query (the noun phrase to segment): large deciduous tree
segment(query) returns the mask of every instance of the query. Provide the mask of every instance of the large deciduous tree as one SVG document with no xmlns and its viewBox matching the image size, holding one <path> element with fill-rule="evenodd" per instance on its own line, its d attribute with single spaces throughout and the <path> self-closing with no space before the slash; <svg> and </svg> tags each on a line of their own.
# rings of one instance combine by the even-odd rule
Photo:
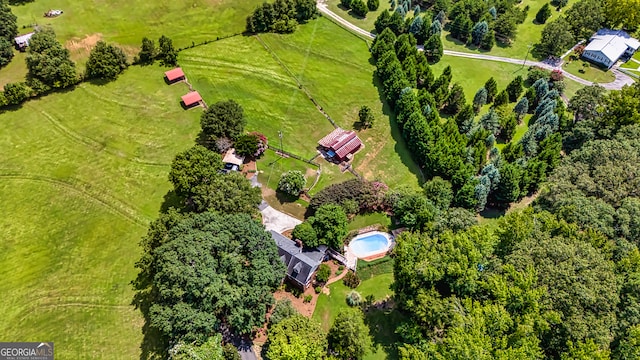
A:
<svg viewBox="0 0 640 360">
<path fill-rule="evenodd" d="M 342 249 L 343 241 L 347 233 L 347 229 L 348 219 L 343 207 L 335 204 L 327 204 L 319 207 L 316 212 L 311 223 L 317 234 L 319 243 L 321 244 L 325 244 L 335 249 Z"/>
<path fill-rule="evenodd" d="M 238 172 L 232 172 L 228 174 L 216 173 L 207 181 L 195 186 L 192 194 L 186 203 L 197 212 L 210 211 L 218 211 L 224 213 L 257 213 L 257 207 L 262 201 L 260 188 L 252 186 L 251 182 Z"/>
<path fill-rule="evenodd" d="M 346 359 L 360 360 L 370 351 L 371 345 L 371 339 L 369 335 L 369 330 L 365 324 L 362 312 L 358 309 L 352 308 L 343 310 L 338 314 L 328 333 L 329 348 L 341 358 Z"/>
<path fill-rule="evenodd" d="M 211 141 L 222 137 L 235 140 L 243 133 L 246 122 L 242 106 L 232 99 L 224 101 L 219 101 L 209 107 L 201 116 L 200 121 L 203 135 L 206 137 L 205 141 Z"/>
<path fill-rule="evenodd" d="M 52 29 L 45 28 L 36 31 L 29 41 L 29 49 L 26 61 L 28 70 L 27 81 L 28 85 L 38 93 L 45 92 L 53 88 L 64 88 L 74 84 L 78 81 L 75 65 L 70 58 L 70 52 L 66 49 L 56 40 L 55 34 Z"/>
<path fill-rule="evenodd" d="M 267 309 L 273 302 L 272 293 L 281 282 L 285 272 L 284 266 L 279 258 L 274 241 L 261 225 L 246 214 L 230 215 L 221 215 L 214 213 L 203 213 L 180 218 L 173 215 L 173 222 L 163 218 L 159 224 L 152 225 L 145 241 L 145 254 L 138 266 L 146 279 L 151 279 L 151 283 L 137 282 L 137 291 L 150 294 L 151 305 L 149 311 L 150 326 L 158 330 L 170 343 L 185 342 L 203 342 L 224 323 L 237 333 L 247 334 L 255 327 L 264 324 Z"/>
<path fill-rule="evenodd" d="M 279 322 L 269 329 L 266 356 L 269 360 L 311 360 L 322 359 L 326 353 L 327 347 L 327 342 L 326 335 L 319 324 L 308 318 L 301 315 L 294 315 Z"/>
<path fill-rule="evenodd" d="M 570 24 L 563 18 L 559 18 L 546 24 L 542 32 L 540 43 L 535 45 L 537 45 L 536 50 L 545 55 L 559 56 L 570 48 L 574 43 L 574 37 L 571 31 Z"/>
<path fill-rule="evenodd" d="M 89 58 L 86 65 L 86 76 L 89 78 L 103 79 L 110 80 L 116 79 L 118 75 L 128 67 L 127 57 L 121 48 L 106 43 L 102 41 L 98 41 L 95 47 L 91 51 Z"/>
<path fill-rule="evenodd" d="M 173 66 L 177 65 L 177 57 L 178 53 L 176 49 L 174 48 L 172 40 L 163 34 L 158 41 L 158 50 L 156 58 L 159 59 L 164 66 Z"/>
<path fill-rule="evenodd" d="M 184 197 L 189 197 L 195 194 L 198 186 L 211 183 L 222 167 L 222 160 L 220 155 L 200 145 L 196 145 L 191 148 L 178 154 L 173 161 L 169 175 L 169 179 L 173 185 L 177 194 Z"/>
</svg>

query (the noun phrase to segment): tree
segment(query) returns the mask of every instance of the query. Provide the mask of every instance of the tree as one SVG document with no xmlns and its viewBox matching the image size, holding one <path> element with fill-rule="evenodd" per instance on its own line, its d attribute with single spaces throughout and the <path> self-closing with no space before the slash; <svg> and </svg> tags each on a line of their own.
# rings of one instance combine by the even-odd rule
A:
<svg viewBox="0 0 640 360">
<path fill-rule="evenodd" d="M 542 32 L 541 40 L 539 44 L 536 44 L 536 50 L 545 55 L 559 56 L 572 46 L 574 43 L 574 38 L 569 25 L 565 19 L 561 17 L 546 24 Z"/>
<path fill-rule="evenodd" d="M 506 90 L 502 90 L 494 99 L 494 105 L 495 107 L 499 107 L 501 106 L 509 103 L 509 96 Z"/>
<path fill-rule="evenodd" d="M 158 52 L 155 58 L 159 59 L 164 66 L 173 66 L 177 65 L 177 55 L 178 55 L 177 51 L 174 47 L 171 39 L 163 35 L 159 38 L 158 45 Z"/>
<path fill-rule="evenodd" d="M 512 13 L 504 13 L 498 17 L 494 24 L 493 29 L 500 37 L 511 40 L 515 40 L 517 32 L 517 21 Z"/>
<path fill-rule="evenodd" d="M 500 116 L 500 137 L 504 139 L 506 143 L 510 141 L 515 133 L 518 122 L 516 116 L 513 112 L 509 112 Z"/>
<path fill-rule="evenodd" d="M 251 182 L 238 172 L 232 172 L 228 174 L 223 174 L 217 173 L 206 182 L 194 187 L 193 192 L 186 203 L 197 212 L 208 211 L 216 211 L 224 213 L 247 213 L 251 214 L 256 213 L 258 206 L 262 200 L 261 196 L 261 192 L 259 188 L 252 186 Z"/>
<path fill-rule="evenodd" d="M 487 102 L 488 97 L 488 93 L 486 88 L 482 87 L 476 93 L 473 100 L 473 104 L 475 113 L 477 114 L 480 110 Z"/>
<path fill-rule="evenodd" d="M 266 354 L 266 358 L 272 360 L 314 360 L 323 358 L 326 353 L 327 343 L 326 335 L 319 324 L 301 315 L 297 314 L 283 320 L 269 329 L 269 334 Z"/>
<path fill-rule="evenodd" d="M 368 11 L 367 5 L 365 4 L 363 0 L 352 0 L 351 4 L 351 8 L 354 14 L 355 14 L 360 17 L 366 17 L 366 15 Z"/>
<path fill-rule="evenodd" d="M 369 11 L 375 11 L 378 9 L 379 5 L 379 0 L 367 0 L 367 7 Z"/>
<path fill-rule="evenodd" d="M 485 35 L 482 40 L 480 44 L 480 48 L 488 51 L 492 49 L 495 44 L 495 31 L 493 30 L 489 30 Z"/>
<path fill-rule="evenodd" d="M 359 309 L 352 308 L 343 310 L 338 314 L 328 333 L 328 338 L 329 348 L 336 353 L 340 358 L 360 360 L 369 352 L 372 344 L 368 329 L 364 322 L 363 315 Z"/>
<path fill-rule="evenodd" d="M 446 102 L 445 110 L 450 114 L 456 114 L 466 105 L 466 101 L 464 93 L 464 89 L 459 83 L 454 83 L 450 92 L 445 102 Z"/>
<path fill-rule="evenodd" d="M 322 283 L 326 283 L 328 280 L 331 274 L 331 269 L 328 265 L 324 263 L 320 265 L 316 274 L 316 281 Z"/>
<path fill-rule="evenodd" d="M 453 21 L 451 25 L 451 35 L 456 38 L 466 43 L 469 38 L 470 38 L 473 27 L 473 23 L 466 12 L 465 12 L 458 15 Z"/>
<path fill-rule="evenodd" d="M 299 313 L 292 304 L 290 299 L 284 299 L 276 301 L 274 308 L 269 319 L 269 327 L 276 325 L 282 321 Z"/>
<path fill-rule="evenodd" d="M 0 4 L 0 37 L 5 39 L 11 43 L 18 33 L 17 18 L 12 12 L 10 7 L 8 6 L 6 2 L 2 1 Z"/>
<path fill-rule="evenodd" d="M 12 43 L 8 40 L 4 38 L 0 37 L 0 67 L 7 65 L 10 62 L 14 55 Z"/>
<path fill-rule="evenodd" d="M 351 8 L 352 2 L 354 0 L 340 0 L 341 5 L 346 8 L 349 9 Z"/>
<path fill-rule="evenodd" d="M 319 244 L 324 244 L 335 249 L 342 249 L 343 241 L 347 233 L 347 227 L 348 221 L 347 216 L 344 210 L 341 206 L 334 204 L 326 204 L 319 207 L 315 214 L 311 223 L 318 236 Z"/>
<path fill-rule="evenodd" d="M 479 46 L 484 38 L 487 34 L 489 31 L 489 27 L 486 21 L 480 21 L 474 25 L 474 27 L 472 31 L 472 43 L 477 46 Z"/>
<path fill-rule="evenodd" d="M 158 331 L 172 343 L 182 341 L 186 343 L 203 341 L 224 323 L 234 332 L 247 335 L 254 327 L 263 325 L 266 315 L 266 309 L 273 304 L 272 292 L 279 286 L 285 274 L 285 268 L 279 258 L 276 246 L 270 234 L 264 231 L 264 227 L 246 214 L 226 215 L 207 212 L 188 216 L 169 224 L 162 233 L 162 242 L 145 250 L 147 260 L 139 262 L 138 266 L 153 280 L 149 288 L 138 282 L 137 292 L 147 292 L 152 297 L 149 312 L 150 326 Z"/>
<path fill-rule="evenodd" d="M 138 55 L 138 61 L 142 64 L 152 64 L 156 56 L 155 42 L 151 39 L 145 37 L 142 39 L 142 43 L 140 51 Z"/>
<path fill-rule="evenodd" d="M 192 343 L 188 344 L 182 341 L 173 346 L 169 351 L 169 360 L 190 360 L 197 359 L 220 360 L 226 360 L 223 354 L 223 348 L 221 344 L 222 339 L 220 334 L 216 334 L 215 336 L 209 338 L 202 344 L 198 346 Z"/>
<path fill-rule="evenodd" d="M 359 114 L 359 124 L 364 128 L 368 128 L 372 127 L 373 124 L 375 119 L 372 110 L 367 106 L 365 105 L 360 107 Z"/>
<path fill-rule="evenodd" d="M 529 103 L 527 98 L 526 96 L 521 98 L 515 106 L 514 108 L 514 112 L 517 116 L 518 121 L 521 121 L 524 116 L 528 111 L 528 107 Z"/>
<path fill-rule="evenodd" d="M 301 171 L 297 170 L 291 170 L 282 174 L 278 186 L 278 190 L 290 195 L 297 197 L 304 188 L 306 184 L 306 180 L 304 176 Z"/>
<path fill-rule="evenodd" d="M 511 203 L 517 201 L 520 197 L 521 192 L 519 186 L 522 176 L 520 167 L 518 165 L 510 163 L 505 163 L 500 169 L 500 181 L 494 194 L 496 201 L 506 207 Z"/>
<path fill-rule="evenodd" d="M 429 37 L 433 35 L 441 35 L 442 30 L 442 26 L 440 21 L 438 19 L 434 19 L 434 20 L 429 27 L 429 31 L 428 33 Z"/>
<path fill-rule="evenodd" d="M 217 102 L 209 107 L 201 116 L 200 122 L 203 134 L 208 141 L 223 137 L 233 140 L 237 140 L 244 130 L 246 123 L 242 106 L 233 100 L 229 100 Z"/>
<path fill-rule="evenodd" d="M 23 83 L 9 83 L 4 86 L 4 91 L 3 93 L 5 98 L 8 105 L 16 105 L 21 103 L 25 101 L 30 95 L 30 89 Z"/>
<path fill-rule="evenodd" d="M 308 247 L 315 247 L 319 245 L 317 233 L 316 232 L 312 225 L 313 218 L 311 217 L 309 220 L 295 226 L 294 230 L 292 232 L 292 238 L 302 241 L 303 244 Z"/>
<path fill-rule="evenodd" d="M 601 105 L 604 99 L 605 90 L 602 86 L 596 85 L 585 87 L 583 87 L 576 92 L 574 96 L 570 100 L 568 110 L 574 113 L 574 121 L 591 121 L 595 120 L 600 116 L 597 110 L 599 105 Z"/>
<path fill-rule="evenodd" d="M 640 2 L 636 0 L 606 0 L 604 4 L 606 22 L 614 28 L 620 25 L 627 29 L 636 29 L 640 24 L 640 6 Z"/>
<path fill-rule="evenodd" d="M 222 160 L 220 155 L 205 148 L 199 145 L 196 145 L 189 149 L 176 155 L 175 159 L 173 160 L 169 174 L 169 179 L 178 195 L 185 197 L 189 197 L 195 194 L 196 188 L 200 185 L 210 183 L 222 167 Z"/>
<path fill-rule="evenodd" d="M 551 15 L 551 9 L 548 3 L 545 3 L 536 14 L 535 19 L 538 24 L 544 24 Z"/>
<path fill-rule="evenodd" d="M 509 99 L 510 102 L 514 102 L 518 100 L 524 89 L 523 85 L 524 83 L 522 76 L 518 75 L 507 87 L 506 89 Z"/>
<path fill-rule="evenodd" d="M 28 70 L 27 83 L 32 89 L 38 93 L 46 92 L 52 88 L 65 88 L 78 82 L 75 65 L 70 59 L 70 52 L 61 45 L 56 39 L 52 29 L 38 29 L 29 41 L 29 48 L 26 60 Z"/>
<path fill-rule="evenodd" d="M 494 136 L 498 135 L 500 131 L 499 122 L 499 116 L 492 107 L 489 112 L 483 115 L 480 119 L 480 123 L 483 128 L 491 132 Z"/>
<path fill-rule="evenodd" d="M 98 41 L 96 45 L 92 50 L 86 65 L 86 76 L 89 78 L 112 80 L 116 79 L 118 75 L 129 66 L 126 56 L 122 50 L 115 46 L 107 44 L 102 41 Z"/>
<path fill-rule="evenodd" d="M 389 11 L 384 10 L 379 14 L 374 23 L 374 27 L 376 31 L 377 34 L 382 34 L 382 33 L 385 29 L 389 27 L 390 21 L 390 16 Z"/>
<path fill-rule="evenodd" d="M 425 196 L 439 209 L 443 210 L 448 209 L 453 199 L 453 192 L 451 184 L 449 181 L 445 180 L 438 176 L 437 176 L 426 182 L 423 186 Z"/>
<path fill-rule="evenodd" d="M 460 134 L 467 134 L 471 130 L 474 121 L 475 113 L 474 109 L 472 105 L 467 105 L 456 115 L 455 120 L 459 130 Z"/>
<path fill-rule="evenodd" d="M 424 50 L 428 60 L 434 63 L 439 61 L 443 55 L 443 47 L 442 42 L 440 38 L 440 34 L 431 35 L 424 45 Z"/>
<path fill-rule="evenodd" d="M 242 156 L 256 156 L 259 149 L 259 138 L 252 134 L 246 134 L 239 136 L 235 143 L 235 149 L 238 154 Z"/>
<path fill-rule="evenodd" d="M 486 88 L 487 94 L 487 103 L 489 103 L 493 102 L 495 95 L 496 97 L 497 91 L 497 84 L 496 80 L 492 77 L 488 79 L 488 80 L 484 85 L 485 90 Z"/>
</svg>

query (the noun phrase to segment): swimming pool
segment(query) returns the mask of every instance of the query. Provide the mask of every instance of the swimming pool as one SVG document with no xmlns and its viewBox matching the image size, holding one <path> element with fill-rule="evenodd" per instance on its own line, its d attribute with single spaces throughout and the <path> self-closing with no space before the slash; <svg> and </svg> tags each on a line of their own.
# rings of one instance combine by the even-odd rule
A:
<svg viewBox="0 0 640 360">
<path fill-rule="evenodd" d="M 384 255 L 389 249 L 391 245 L 391 240 L 389 234 L 376 231 L 359 235 L 353 239 L 349 244 L 349 248 L 354 255 L 359 258 L 366 258 L 379 255 Z"/>
</svg>

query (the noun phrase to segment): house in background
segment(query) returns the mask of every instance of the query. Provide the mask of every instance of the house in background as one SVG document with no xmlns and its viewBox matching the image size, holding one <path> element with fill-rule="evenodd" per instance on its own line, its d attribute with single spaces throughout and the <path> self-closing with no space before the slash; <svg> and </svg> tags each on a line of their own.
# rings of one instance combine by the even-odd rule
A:
<svg viewBox="0 0 640 360">
<path fill-rule="evenodd" d="M 224 167 L 221 172 L 226 173 L 233 171 L 239 171 L 244 161 L 245 157 L 237 154 L 235 148 L 229 148 L 225 154 L 222 160 Z"/>
<path fill-rule="evenodd" d="M 621 30 L 615 30 L 601 29 L 592 37 L 583 52 L 582 57 L 587 60 L 610 69 L 616 62 L 622 58 L 627 58 L 632 56 L 640 47 L 640 41 L 631 37 L 629 34 Z"/>
<path fill-rule="evenodd" d="M 278 254 L 281 260 L 287 269 L 286 273 L 286 277 L 290 282 L 304 290 L 308 288 L 312 280 L 315 273 L 322 262 L 326 258 L 327 252 L 327 246 L 321 245 L 316 248 L 308 249 L 302 247 L 292 240 L 275 231 L 271 230 L 270 233 L 276 244 L 278 249 Z"/>
<path fill-rule="evenodd" d="M 319 148 L 324 157 L 328 160 L 332 160 L 338 163 L 347 162 L 352 160 L 354 154 L 363 147 L 363 143 L 359 138 L 354 131 L 344 130 L 340 128 L 336 128 L 331 133 L 327 135 L 318 142 Z"/>
<path fill-rule="evenodd" d="M 34 34 L 34 32 L 30 32 L 32 33 L 25 34 L 14 38 L 15 45 L 17 49 L 18 50 L 24 52 L 29 44 L 29 41 Z"/>
</svg>

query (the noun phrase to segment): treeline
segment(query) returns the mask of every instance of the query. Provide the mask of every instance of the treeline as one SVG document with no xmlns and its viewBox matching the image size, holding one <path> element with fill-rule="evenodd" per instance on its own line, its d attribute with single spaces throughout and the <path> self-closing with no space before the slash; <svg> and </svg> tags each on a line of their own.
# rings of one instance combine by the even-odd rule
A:
<svg viewBox="0 0 640 360">
<path fill-rule="evenodd" d="M 12 12 L 11 9 L 4 1 L 0 1 L 0 68 L 6 65 L 10 62 L 14 55 L 13 49 L 14 45 L 14 38 L 18 35 L 17 18 Z"/>
<path fill-rule="evenodd" d="M 251 15 L 247 18 L 246 25 L 247 31 L 251 33 L 264 33 L 268 32 L 285 33 L 291 33 L 295 31 L 298 25 L 306 22 L 317 17 L 319 14 L 314 0 L 277 0 L 272 3 L 265 2 L 257 7 Z"/>
<path fill-rule="evenodd" d="M 152 349 L 158 356 L 179 359 L 178 354 L 207 354 L 201 358 L 222 359 L 221 340 L 230 341 L 229 334 L 242 335 L 248 334 L 265 323 L 267 311 L 274 302 L 273 293 L 285 276 L 285 268 L 278 256 L 274 240 L 259 221 L 257 207 L 261 201 L 260 189 L 255 187 L 239 172 L 223 172 L 222 157 L 217 146 L 225 142 L 224 150 L 244 138 L 245 117 L 242 107 L 233 100 L 214 103 L 201 117 L 202 134 L 200 138 L 207 147 L 198 144 L 176 155 L 168 175 L 174 189 L 166 197 L 171 205 L 164 208 L 158 219 L 151 223 L 147 234 L 141 241 L 143 253 L 136 266 L 140 271 L 133 285 L 136 291 L 134 302 L 142 312 L 146 319 L 145 335 L 149 341 L 159 342 L 160 347 Z M 234 359 L 238 352 L 229 344 L 223 358 Z"/>
<path fill-rule="evenodd" d="M 454 194 L 452 206 L 481 211 L 487 204 L 503 207 L 536 190 L 558 161 L 562 143 L 557 131 L 566 117 L 564 103 L 557 100 L 564 87 L 560 74 L 544 72 L 539 69 L 531 69 L 526 83 L 532 84 L 523 96 L 525 81 L 519 76 L 503 91 L 498 91 L 496 82 L 492 77 L 476 95 L 472 104 L 467 103 L 462 86 L 452 82 L 451 70 L 448 66 L 438 78 L 434 78 L 424 54 L 415 48 L 416 40 L 412 34 L 403 34 L 397 37 L 390 28 L 385 28 L 375 40 L 371 49 L 372 55 L 376 61 L 376 75 L 381 80 L 385 99 L 395 109 L 397 123 L 415 160 L 429 177 L 439 176 L 450 183 Z M 517 124 L 528 111 L 533 113 L 528 131 L 518 143 L 509 143 L 503 154 L 495 147 L 496 139 L 510 140 Z M 475 122 L 476 112 L 487 103 L 493 104 L 490 111 Z M 446 122 L 441 121 L 439 111 L 452 115 Z"/>
<path fill-rule="evenodd" d="M 493 232 L 486 227 L 475 227 L 459 232 L 446 232 L 437 236 L 423 233 L 404 234 L 396 241 L 394 270 L 394 289 L 399 306 L 410 318 L 396 328 L 402 339 L 399 349 L 401 359 L 446 359 L 459 358 L 496 359 L 635 359 L 640 357 L 640 255 L 640 222 L 640 195 L 637 190 L 640 173 L 640 107 L 637 101 L 640 96 L 640 85 L 636 84 L 606 95 L 600 86 L 581 89 L 569 102 L 575 116 L 559 129 L 566 142 L 565 150 L 569 153 L 552 173 L 546 187 L 532 208 L 510 214 L 499 221 Z"/>
</svg>

